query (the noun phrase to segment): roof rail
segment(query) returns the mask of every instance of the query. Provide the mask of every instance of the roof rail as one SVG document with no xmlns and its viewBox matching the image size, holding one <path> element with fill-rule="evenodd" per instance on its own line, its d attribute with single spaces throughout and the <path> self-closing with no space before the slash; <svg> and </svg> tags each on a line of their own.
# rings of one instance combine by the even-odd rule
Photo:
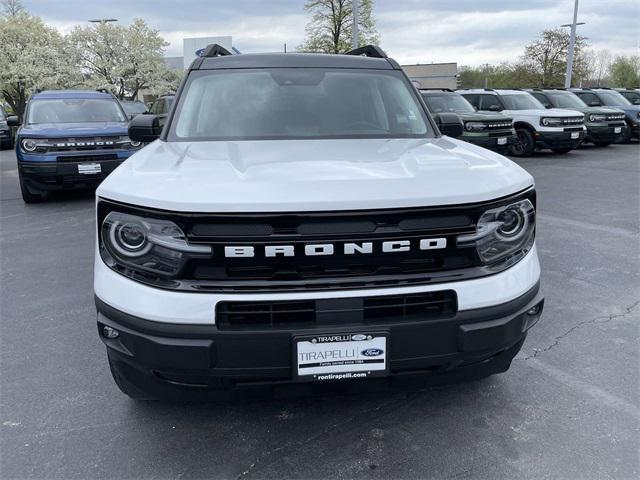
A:
<svg viewBox="0 0 640 480">
<path fill-rule="evenodd" d="M 205 58 L 209 58 L 221 56 L 227 56 L 234 55 L 225 48 L 218 44 L 209 44 L 205 48 L 200 57 Z"/>
<path fill-rule="evenodd" d="M 367 46 L 360 47 L 349 51 L 344 54 L 358 56 L 363 55 L 368 57 L 381 58 L 388 58 L 386 53 L 379 47 L 374 45 L 365 45 Z"/>
<path fill-rule="evenodd" d="M 419 90 L 439 91 L 453 92 L 455 91 L 449 88 L 445 88 L 429 87 L 420 87 Z"/>
</svg>

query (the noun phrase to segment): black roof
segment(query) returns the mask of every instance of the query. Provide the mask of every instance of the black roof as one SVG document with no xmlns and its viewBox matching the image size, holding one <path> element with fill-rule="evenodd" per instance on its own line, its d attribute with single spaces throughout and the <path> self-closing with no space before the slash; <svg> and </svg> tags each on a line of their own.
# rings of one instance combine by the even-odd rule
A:
<svg viewBox="0 0 640 480">
<path fill-rule="evenodd" d="M 267 53 L 263 54 L 250 54 L 228 55 L 196 59 L 191 66 L 191 70 L 229 69 L 252 68 L 344 68 L 355 69 L 378 69 L 387 70 L 400 69 L 399 65 L 392 59 L 351 55 L 329 54 L 297 53 Z"/>
</svg>

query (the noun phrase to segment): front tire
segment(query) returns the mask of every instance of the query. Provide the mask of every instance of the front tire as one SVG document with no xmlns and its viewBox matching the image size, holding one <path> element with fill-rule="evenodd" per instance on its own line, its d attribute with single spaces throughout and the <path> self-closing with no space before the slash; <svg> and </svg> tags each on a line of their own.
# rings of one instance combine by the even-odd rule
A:
<svg viewBox="0 0 640 480">
<path fill-rule="evenodd" d="M 559 154 L 565 154 L 573 150 L 573 148 L 571 147 L 566 147 L 564 148 L 559 148 L 551 149 L 554 153 Z"/>
<path fill-rule="evenodd" d="M 525 128 L 516 128 L 516 138 L 514 143 L 511 148 L 511 155 L 518 157 L 528 157 L 533 155 L 535 150 L 535 143 L 534 138 L 532 133 L 529 129 Z"/>
<path fill-rule="evenodd" d="M 20 173 L 19 176 L 19 180 L 20 188 L 22 196 L 24 202 L 28 204 L 39 203 L 44 200 L 44 196 L 41 192 L 33 193 L 26 184 Z"/>
<path fill-rule="evenodd" d="M 0 142 L 0 150 L 7 150 L 12 149 L 13 145 L 13 143 L 11 139 L 6 141 Z"/>
</svg>

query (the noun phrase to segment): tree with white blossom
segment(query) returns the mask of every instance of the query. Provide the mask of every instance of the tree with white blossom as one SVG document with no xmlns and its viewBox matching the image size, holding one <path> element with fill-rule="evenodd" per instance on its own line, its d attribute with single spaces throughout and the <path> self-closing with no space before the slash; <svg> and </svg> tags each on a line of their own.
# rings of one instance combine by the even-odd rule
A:
<svg viewBox="0 0 640 480">
<path fill-rule="evenodd" d="M 57 30 L 44 24 L 40 18 L 29 15 L 25 10 L 17 8 L 13 3 L 10 11 L 3 2 L 5 14 L 0 18 L 0 94 L 11 107 L 16 114 L 21 116 L 24 112 L 27 99 L 33 91 L 41 89 L 55 89 L 73 87 L 81 84 L 82 80 L 77 69 L 70 65 L 66 56 L 69 46 Z"/>
</svg>

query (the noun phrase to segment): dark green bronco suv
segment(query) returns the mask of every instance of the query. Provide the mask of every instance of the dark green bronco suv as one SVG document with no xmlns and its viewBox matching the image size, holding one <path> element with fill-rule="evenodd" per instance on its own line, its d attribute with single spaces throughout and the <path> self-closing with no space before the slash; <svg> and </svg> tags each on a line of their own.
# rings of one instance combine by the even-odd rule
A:
<svg viewBox="0 0 640 480">
<path fill-rule="evenodd" d="M 461 94 L 448 89 L 419 89 L 430 113 L 436 118 L 442 113 L 457 113 L 464 125 L 464 131 L 460 139 L 501 153 L 507 153 L 515 139 L 515 132 L 513 128 L 513 119 L 507 116 L 499 113 L 478 112 Z"/>
</svg>

